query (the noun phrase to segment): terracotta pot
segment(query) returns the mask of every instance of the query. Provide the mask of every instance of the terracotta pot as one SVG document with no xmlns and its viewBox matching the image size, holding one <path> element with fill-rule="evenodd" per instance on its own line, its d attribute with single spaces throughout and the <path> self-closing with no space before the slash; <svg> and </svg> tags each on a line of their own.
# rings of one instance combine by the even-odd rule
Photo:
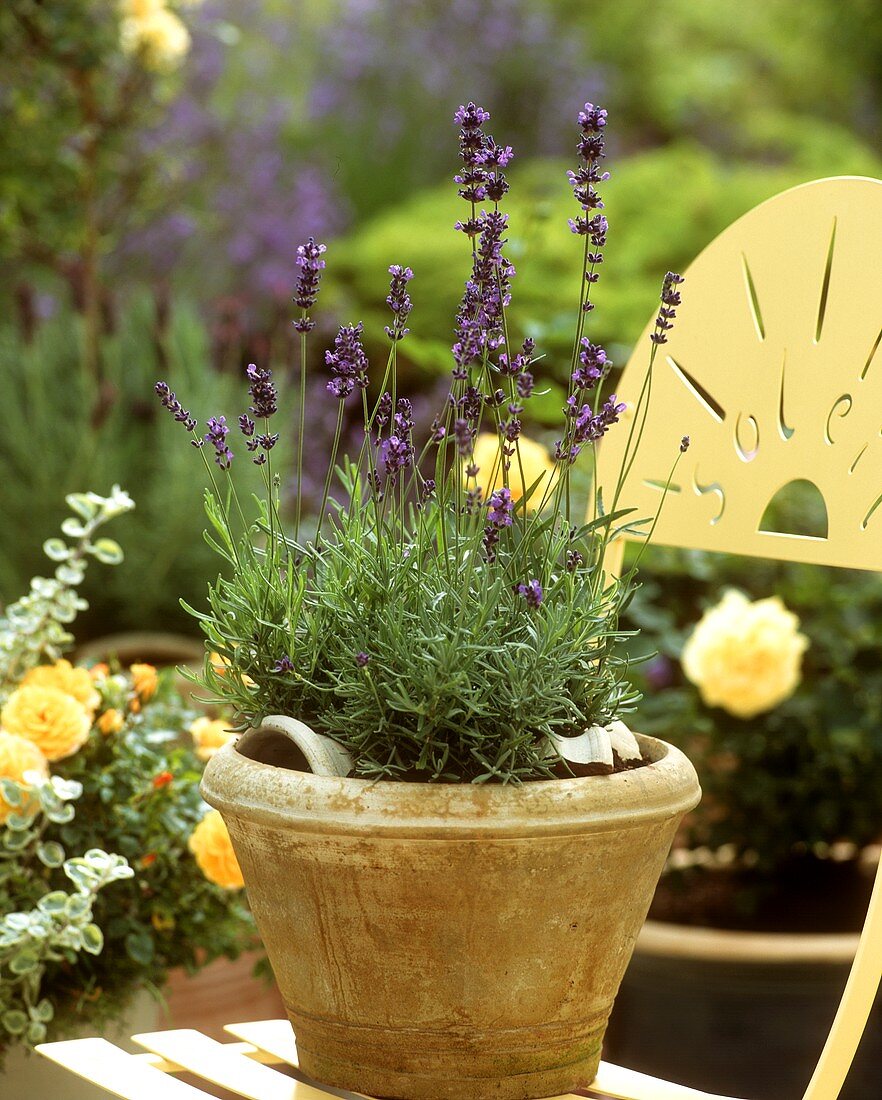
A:
<svg viewBox="0 0 882 1100">
<path fill-rule="evenodd" d="M 77 647 L 76 654 L 78 660 L 102 661 L 112 657 L 117 658 L 124 667 L 134 662 L 144 661 L 158 666 L 179 665 L 193 665 L 201 668 L 205 647 L 199 639 L 180 634 L 157 632 L 130 632 L 102 636 Z"/>
<path fill-rule="evenodd" d="M 284 734 L 258 731 L 226 746 L 208 763 L 202 786 L 204 797 L 224 816 L 245 877 L 251 906 L 282 993 L 305 1072 L 329 1085 L 405 1100 L 521 1100 L 558 1094 L 589 1084 L 595 1074 L 608 1015 L 677 826 L 701 795 L 694 769 L 677 749 L 650 738 L 639 738 L 649 765 L 616 775 L 527 783 L 520 786 L 393 783 L 314 775 L 284 768 Z"/>
<path fill-rule="evenodd" d="M 801 1095 L 821 1053 L 859 941 L 856 933 L 819 934 L 730 931 L 648 921 L 641 933 L 609 1024 L 606 1056 L 619 1064 L 705 1091 L 747 1096 L 762 1100 Z M 878 999 L 842 1093 L 842 1100 L 865 1100 L 879 1095 L 879 1063 L 882 1058 L 882 997 Z"/>
</svg>

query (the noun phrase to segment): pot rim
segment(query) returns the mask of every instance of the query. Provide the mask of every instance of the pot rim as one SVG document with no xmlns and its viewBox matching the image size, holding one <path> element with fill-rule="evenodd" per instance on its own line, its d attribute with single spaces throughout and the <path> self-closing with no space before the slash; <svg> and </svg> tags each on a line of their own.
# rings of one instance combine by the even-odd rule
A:
<svg viewBox="0 0 882 1100">
<path fill-rule="evenodd" d="M 714 962 L 755 963 L 822 963 L 849 964 L 854 960 L 861 933 L 760 932 L 713 928 L 647 919 L 638 937 L 635 951 L 643 955 Z"/>
<path fill-rule="evenodd" d="M 224 815 L 295 832 L 363 836 L 395 836 L 419 839 L 485 839 L 597 833 L 644 826 L 683 814 L 698 803 L 700 790 L 694 767 L 680 750 L 655 738 L 637 734 L 640 745 L 652 762 L 630 771 L 591 777 L 533 781 L 515 785 L 409 783 L 359 778 L 344 778 L 294 771 L 249 759 L 237 751 L 235 742 L 229 742 L 209 760 L 200 786 L 204 799 Z"/>
</svg>

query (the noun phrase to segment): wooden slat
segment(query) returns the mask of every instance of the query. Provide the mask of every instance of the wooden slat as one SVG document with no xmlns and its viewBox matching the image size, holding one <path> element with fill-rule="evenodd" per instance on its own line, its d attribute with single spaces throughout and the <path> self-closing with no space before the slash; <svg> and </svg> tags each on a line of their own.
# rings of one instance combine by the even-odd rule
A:
<svg viewBox="0 0 882 1100">
<path fill-rule="evenodd" d="M 601 1062 L 598 1072 L 589 1092 L 600 1097 L 607 1097 L 613 1100 L 737 1100 L 734 1098 L 711 1094 L 659 1079 L 605 1062 Z"/>
<path fill-rule="evenodd" d="M 164 1073 L 155 1067 L 100 1038 L 87 1038 L 37 1045 L 37 1052 L 123 1100 L 211 1100 L 211 1095 Z"/>
<path fill-rule="evenodd" d="M 251 1100 L 327 1100 L 328 1093 L 296 1080 L 256 1061 L 227 1044 L 221 1044 L 191 1028 L 134 1035 L 133 1040 L 150 1051 L 182 1067 L 187 1071 Z"/>
<path fill-rule="evenodd" d="M 299 1066 L 295 1038 L 290 1022 L 286 1018 L 254 1022 L 237 1023 L 225 1025 L 224 1030 L 238 1039 L 250 1044 L 272 1056 L 280 1062 L 284 1062 L 294 1067 Z"/>
</svg>

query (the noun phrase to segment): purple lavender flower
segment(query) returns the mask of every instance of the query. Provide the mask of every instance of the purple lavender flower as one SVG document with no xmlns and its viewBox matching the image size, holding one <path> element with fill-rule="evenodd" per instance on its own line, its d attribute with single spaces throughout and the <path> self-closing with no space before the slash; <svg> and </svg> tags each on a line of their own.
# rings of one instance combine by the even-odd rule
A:
<svg viewBox="0 0 882 1100">
<path fill-rule="evenodd" d="M 691 440 L 689 435 L 684 435 L 681 440 L 680 447 L 679 446 L 680 453 L 685 453 L 689 448 Z"/>
<path fill-rule="evenodd" d="M 436 490 L 436 481 L 432 478 L 423 480 L 420 490 L 419 502 L 422 507 L 434 497 Z"/>
<path fill-rule="evenodd" d="M 515 592 L 525 600 L 528 606 L 535 609 L 539 607 L 543 599 L 543 589 L 538 579 L 532 579 L 526 583 L 522 582 L 515 586 Z"/>
<path fill-rule="evenodd" d="M 355 655 L 355 660 L 358 665 L 363 668 L 367 666 L 370 660 L 370 656 L 362 650 Z"/>
<path fill-rule="evenodd" d="M 296 263 L 300 270 L 297 280 L 294 302 L 303 312 L 301 318 L 294 322 L 295 331 L 306 333 L 314 329 L 314 322 L 309 318 L 308 313 L 315 303 L 318 294 L 321 272 L 326 267 L 326 261 L 320 257 L 327 251 L 325 244 L 317 244 L 314 237 L 310 236 L 307 242 L 298 246 L 297 251 Z"/>
<path fill-rule="evenodd" d="M 293 662 L 288 654 L 283 654 L 275 663 L 273 666 L 272 671 L 276 673 L 287 673 L 293 671 L 295 666 Z"/>
<path fill-rule="evenodd" d="M 573 382 L 576 389 L 585 390 L 593 389 L 601 379 L 607 375 L 612 366 L 602 346 L 591 343 L 587 337 L 583 337 L 581 341 L 582 350 L 579 355 L 580 364 L 573 373 Z"/>
<path fill-rule="evenodd" d="M 354 325 L 341 326 L 335 340 L 335 350 L 325 352 L 325 363 L 330 367 L 333 377 L 327 384 L 327 390 L 342 401 L 351 394 L 355 388 L 365 389 L 368 384 L 367 372 L 368 368 L 368 360 L 361 342 L 363 322 Z"/>
<path fill-rule="evenodd" d="M 412 443 L 413 420 L 411 402 L 402 397 L 397 403 L 397 410 L 393 419 L 392 434 L 380 445 L 380 453 L 386 476 L 391 484 L 395 485 L 401 472 L 412 463 L 415 452 Z"/>
<path fill-rule="evenodd" d="M 673 322 L 676 316 L 676 309 L 681 303 L 681 294 L 674 288 L 685 280 L 678 274 L 668 271 L 664 279 L 660 299 L 661 303 L 655 325 L 655 331 L 649 336 L 653 343 L 659 345 L 667 343 L 666 332 L 673 328 Z"/>
<path fill-rule="evenodd" d="M 584 564 L 584 557 L 578 550 L 568 549 L 566 552 L 566 561 L 565 565 L 567 572 L 575 572 L 580 566 Z"/>
<path fill-rule="evenodd" d="M 226 442 L 229 431 L 224 416 L 209 418 L 206 425 L 208 430 L 204 436 L 205 441 L 214 447 L 215 453 L 215 461 L 221 470 L 229 470 L 234 456 Z"/>
<path fill-rule="evenodd" d="M 173 414 L 175 421 L 183 423 L 188 432 L 194 432 L 199 421 L 192 417 L 188 410 L 184 409 L 174 392 L 170 391 L 169 385 L 162 381 L 158 381 L 154 387 L 155 393 L 159 396 L 162 406 L 167 409 Z"/>
<path fill-rule="evenodd" d="M 488 520 L 495 527 L 511 526 L 512 522 L 513 503 L 510 489 L 502 488 L 491 493 L 488 503 Z"/>
<path fill-rule="evenodd" d="M 405 326 L 412 307 L 412 302 L 407 291 L 407 284 L 413 277 L 413 272 L 410 268 L 399 265 L 391 265 L 389 271 L 392 277 L 389 295 L 385 298 L 393 313 L 393 325 L 384 327 L 388 337 L 394 342 L 402 339 L 410 331 Z"/>
<path fill-rule="evenodd" d="M 479 219 L 480 233 L 474 257 L 472 276 L 467 282 L 456 318 L 455 342 L 452 348 L 453 356 L 460 371 L 465 370 L 470 363 L 482 361 L 485 354 L 499 347 L 503 342 L 503 311 L 510 301 L 510 280 L 516 274 L 513 265 L 503 256 L 502 249 L 505 243 L 503 235 L 507 228 L 507 215 L 494 211 L 482 213 Z"/>
<path fill-rule="evenodd" d="M 250 383 L 249 392 L 253 402 L 249 409 L 256 419 L 269 419 L 277 410 L 277 395 L 275 385 L 271 382 L 272 373 L 270 369 L 257 367 L 253 362 L 245 370 Z"/>
<path fill-rule="evenodd" d="M 588 265 L 584 273 L 584 279 L 589 287 L 598 281 L 599 273 L 594 269 L 603 262 L 602 249 L 606 242 L 608 223 L 604 215 L 598 213 L 604 204 L 594 184 L 605 182 L 609 177 L 609 173 L 600 171 L 600 163 L 605 156 L 603 131 L 607 122 L 607 112 L 591 103 L 586 103 L 578 116 L 580 135 L 577 149 L 580 162 L 576 170 L 567 173 L 576 200 L 582 208 L 584 214 L 568 221 L 572 232 L 589 238 Z M 586 292 L 582 307 L 583 311 L 589 312 L 595 307 Z"/>
<path fill-rule="evenodd" d="M 602 438 L 610 427 L 617 422 L 626 408 L 626 404 L 618 402 L 615 394 L 611 394 L 596 414 L 588 403 L 579 406 L 575 395 L 567 400 L 567 416 L 573 420 L 573 429 L 568 435 L 568 445 L 559 439 L 555 447 L 554 456 L 557 461 L 575 462 L 584 444 L 596 442 Z"/>
<path fill-rule="evenodd" d="M 458 418 L 454 421 L 453 428 L 453 432 L 458 452 L 462 457 L 470 452 L 474 435 L 474 431 L 466 420 L 462 418 Z"/>
</svg>

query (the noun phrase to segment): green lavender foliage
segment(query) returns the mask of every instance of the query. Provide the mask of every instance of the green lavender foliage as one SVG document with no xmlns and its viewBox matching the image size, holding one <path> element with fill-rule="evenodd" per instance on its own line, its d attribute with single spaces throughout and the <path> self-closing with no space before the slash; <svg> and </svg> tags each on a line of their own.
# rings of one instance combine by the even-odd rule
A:
<svg viewBox="0 0 882 1100">
<path fill-rule="evenodd" d="M 0 369 L 7 380 L 2 415 L 4 438 L 0 454 L 0 478 L 4 486 L 4 523 L 0 529 L 0 604 L 15 597 L 43 566 L 38 546 L 56 530 L 58 497 L 88 484 L 107 494 L 114 482 L 137 487 L 137 510 L 123 519 L 118 530 L 127 548 L 126 560 L 111 574 L 85 578 L 81 591 L 90 608 L 81 614 L 77 640 L 121 630 L 186 630 L 191 622 L 178 605 L 179 596 L 200 600 L 218 565 L 202 539 L 202 518 L 192 501 L 205 483 L 202 469 L 178 443 L 175 425 L 151 401 L 152 384 L 163 363 L 171 384 L 186 392 L 194 413 L 202 421 L 213 412 L 216 401 L 232 404 L 240 399 L 239 387 L 227 376 L 210 368 L 205 327 L 183 306 L 177 309 L 168 330 L 158 331 L 151 302 L 135 300 L 118 319 L 116 332 L 103 340 L 104 376 L 96 381 L 81 369 L 81 320 L 67 309 L 38 327 L 32 343 L 25 343 L 11 325 L 0 326 Z M 245 495 L 254 483 L 244 466 L 235 472 L 236 483 Z"/>
<path fill-rule="evenodd" d="M 237 547 L 224 512 L 210 496 L 207 507 L 220 547 L 237 566 L 234 579 L 211 586 L 210 613 L 200 615 L 210 647 L 231 662 L 223 671 L 207 658 L 203 679 L 210 692 L 233 706 L 252 726 L 268 713 L 292 713 L 345 745 L 357 759 L 358 774 L 377 777 L 480 782 L 549 778 L 558 758 L 547 749 L 548 734 L 570 735 L 594 724 L 604 724 L 632 707 L 636 696 L 629 684 L 616 618 L 629 590 L 629 580 L 602 582 L 596 559 L 599 538 L 610 528 L 610 516 L 579 528 L 574 538 L 555 530 L 554 518 L 543 519 L 516 536 L 491 567 L 480 555 L 480 521 L 476 519 L 459 553 L 443 550 L 457 539 L 456 526 L 442 515 L 412 516 L 402 529 L 399 516 L 377 528 L 353 474 L 348 482 L 350 501 L 320 546 L 290 547 L 303 562 L 297 569 L 289 556 L 281 582 L 269 582 L 266 560 L 245 541 Z M 522 576 L 542 577 L 545 595 L 540 607 L 528 612 L 513 587 Z M 567 549 L 591 555 L 594 568 L 569 572 L 562 565 Z M 294 672 L 273 672 L 274 663 L 285 653 L 292 659 Z M 441 535 L 429 525 L 447 525 Z M 370 657 L 362 666 L 357 654 Z"/>
</svg>

